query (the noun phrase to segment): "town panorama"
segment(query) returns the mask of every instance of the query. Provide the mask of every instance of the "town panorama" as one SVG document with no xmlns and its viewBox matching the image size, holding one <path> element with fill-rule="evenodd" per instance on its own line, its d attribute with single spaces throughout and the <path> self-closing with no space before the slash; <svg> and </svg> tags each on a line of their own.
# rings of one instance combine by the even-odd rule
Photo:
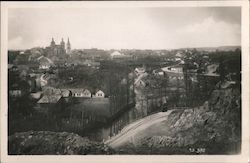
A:
<svg viewBox="0 0 250 163">
<path fill-rule="evenodd" d="M 162 49 L 157 50 L 145 49 L 114 49 L 106 50 L 94 48 L 88 49 L 74 49 L 74 43 L 68 37 L 58 40 L 52 39 L 47 41 L 47 47 L 36 47 L 24 50 L 8 50 L 8 150 L 9 154 L 90 154 L 235 154 L 240 152 L 241 144 L 241 48 L 237 46 L 211 47 L 198 48 Z"/>
</svg>

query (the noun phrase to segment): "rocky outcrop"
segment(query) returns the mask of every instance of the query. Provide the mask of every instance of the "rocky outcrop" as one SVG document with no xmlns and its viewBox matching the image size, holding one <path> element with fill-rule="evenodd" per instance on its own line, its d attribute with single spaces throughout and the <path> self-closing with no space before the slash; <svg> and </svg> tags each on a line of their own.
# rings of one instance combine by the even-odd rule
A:
<svg viewBox="0 0 250 163">
<path fill-rule="evenodd" d="M 44 155 L 42 154 L 51 155 L 76 155 L 97 154 L 111 154 L 112 152 L 109 148 L 102 143 L 95 142 L 88 139 L 80 136 L 76 134 L 64 132 L 59 132 L 39 131 L 31 131 L 27 132 L 16 133 L 8 137 L 8 144 L 9 154 L 16 155 Z"/>
<path fill-rule="evenodd" d="M 117 152 L 127 154 L 168 154 L 236 154 L 240 152 L 241 138 L 241 97 L 239 89 L 229 88 L 231 89 L 216 90 L 212 93 L 211 98 L 202 106 L 190 109 L 174 110 L 167 116 L 165 121 L 153 125 L 137 134 L 133 139 L 133 141 L 128 142 L 116 149 Z"/>
</svg>

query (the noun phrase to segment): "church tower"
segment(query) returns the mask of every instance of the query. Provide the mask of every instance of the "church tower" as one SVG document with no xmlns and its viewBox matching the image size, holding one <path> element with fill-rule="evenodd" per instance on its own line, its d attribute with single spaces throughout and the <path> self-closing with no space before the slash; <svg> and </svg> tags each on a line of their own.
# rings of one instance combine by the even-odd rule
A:
<svg viewBox="0 0 250 163">
<path fill-rule="evenodd" d="M 55 47 L 55 42 L 53 37 L 52 36 L 51 46 L 50 44 L 51 47 Z"/>
<path fill-rule="evenodd" d="M 70 38 L 68 38 L 66 50 L 66 53 L 70 53 L 71 49 L 71 45 L 69 39 Z"/>
<path fill-rule="evenodd" d="M 65 49 L 65 43 L 63 39 L 63 37 L 60 44 L 62 49 Z"/>
</svg>

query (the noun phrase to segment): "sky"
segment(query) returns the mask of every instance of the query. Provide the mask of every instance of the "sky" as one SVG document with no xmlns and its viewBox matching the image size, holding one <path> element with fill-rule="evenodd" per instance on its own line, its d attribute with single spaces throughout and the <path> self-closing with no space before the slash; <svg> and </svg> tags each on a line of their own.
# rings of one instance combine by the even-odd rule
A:
<svg viewBox="0 0 250 163">
<path fill-rule="evenodd" d="M 152 8 L 148 7 L 136 7 L 132 8 L 42 8 L 12 8 L 8 10 L 8 49 L 26 49 L 34 47 L 44 47 L 49 46 L 52 36 L 58 45 L 63 37 L 65 41 L 69 37 L 73 49 L 97 48 L 102 49 L 169 49 L 193 47 L 209 47 L 241 45 L 241 12 L 240 7 L 156 7 Z"/>
</svg>

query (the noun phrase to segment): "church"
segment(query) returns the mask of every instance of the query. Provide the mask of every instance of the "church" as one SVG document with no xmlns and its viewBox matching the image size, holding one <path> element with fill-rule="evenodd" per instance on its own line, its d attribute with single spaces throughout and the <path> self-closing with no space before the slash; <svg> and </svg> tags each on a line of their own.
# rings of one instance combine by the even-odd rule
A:
<svg viewBox="0 0 250 163">
<path fill-rule="evenodd" d="M 60 43 L 61 44 L 56 44 L 54 40 L 54 38 L 52 38 L 52 40 L 50 44 L 50 46 L 46 47 L 46 50 L 48 54 L 48 56 L 60 56 L 58 55 L 62 56 L 61 55 L 69 54 L 71 50 L 71 45 L 69 39 L 69 37 L 66 45 L 66 46 L 65 48 L 65 43 L 63 39 L 62 37 L 62 39 Z"/>
</svg>

